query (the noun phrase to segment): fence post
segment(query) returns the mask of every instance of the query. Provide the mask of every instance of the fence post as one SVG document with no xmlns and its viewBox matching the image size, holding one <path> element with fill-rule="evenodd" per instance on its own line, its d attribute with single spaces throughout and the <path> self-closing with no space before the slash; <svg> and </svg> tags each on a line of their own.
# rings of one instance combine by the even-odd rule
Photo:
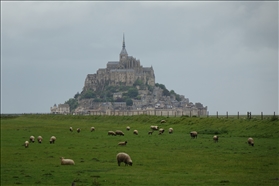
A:
<svg viewBox="0 0 279 186">
<path fill-rule="evenodd" d="M 217 119 L 218 117 L 218 111 L 216 113 L 217 115 Z"/>
<path fill-rule="evenodd" d="M 275 111 L 274 113 L 274 118 L 275 116 Z"/>
<path fill-rule="evenodd" d="M 263 112 L 261 112 L 261 120 L 263 120 Z"/>
<path fill-rule="evenodd" d="M 238 120 L 239 118 L 239 110 L 238 112 L 237 116 L 238 114 Z"/>
<path fill-rule="evenodd" d="M 228 118 L 228 112 L 227 110 L 226 114 L 227 120 Z"/>
</svg>

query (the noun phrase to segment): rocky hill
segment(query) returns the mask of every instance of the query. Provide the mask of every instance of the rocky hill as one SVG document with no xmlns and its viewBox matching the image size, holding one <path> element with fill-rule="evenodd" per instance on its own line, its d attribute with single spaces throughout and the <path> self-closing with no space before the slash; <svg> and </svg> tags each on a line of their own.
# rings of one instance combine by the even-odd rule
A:
<svg viewBox="0 0 279 186">
<path fill-rule="evenodd" d="M 125 46 L 125 41 L 123 36 L 122 49 L 120 53 L 118 61 L 111 61 L 107 62 L 106 68 L 99 68 L 95 74 L 88 74 L 85 79 L 83 90 L 64 103 L 69 105 L 71 112 L 78 113 L 84 113 L 97 112 L 109 113 L 106 111 L 123 111 L 156 110 L 160 109 L 171 110 L 178 110 L 188 112 L 197 115 L 207 115 L 207 107 L 205 107 L 200 103 L 193 103 L 183 96 L 178 94 L 173 90 L 169 91 L 163 84 L 155 83 L 155 73 L 153 67 L 145 67 L 141 66 L 140 61 L 132 56 L 128 56 Z"/>
</svg>

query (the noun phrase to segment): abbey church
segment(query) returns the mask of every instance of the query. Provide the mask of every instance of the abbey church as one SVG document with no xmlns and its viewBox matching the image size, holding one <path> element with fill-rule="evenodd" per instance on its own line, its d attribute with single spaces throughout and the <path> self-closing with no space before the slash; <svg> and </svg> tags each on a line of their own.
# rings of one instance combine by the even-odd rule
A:
<svg viewBox="0 0 279 186">
<path fill-rule="evenodd" d="M 139 60 L 138 60 L 132 56 L 128 56 L 125 46 L 125 39 L 123 34 L 123 42 L 122 49 L 119 56 L 119 61 L 109 61 L 106 68 L 99 69 L 96 74 L 88 74 L 85 80 L 84 89 L 82 90 L 86 91 L 90 89 L 95 91 L 98 90 L 102 90 L 104 86 L 113 86 L 117 85 L 132 86 L 136 80 L 141 80 L 144 84 L 152 86 L 156 85 L 155 84 L 155 76 L 154 72 L 153 67 L 142 67 Z"/>
<path fill-rule="evenodd" d="M 176 94 L 174 91 L 172 93 L 158 83 L 155 84 L 155 75 L 153 67 L 143 67 L 140 63 L 140 61 L 132 56 L 129 56 L 125 47 L 125 39 L 123 34 L 123 39 L 122 48 L 120 52 L 118 61 L 108 61 L 105 68 L 99 68 L 95 74 L 88 74 L 85 79 L 84 86 L 82 92 L 75 95 L 71 102 L 66 102 L 50 108 L 51 112 L 57 114 L 66 114 L 70 113 L 75 114 L 106 115 L 136 115 L 145 114 L 149 115 L 180 116 L 184 115 L 193 116 L 203 116 L 207 115 L 207 107 L 205 107 L 200 103 L 192 103 L 183 95 Z"/>
</svg>

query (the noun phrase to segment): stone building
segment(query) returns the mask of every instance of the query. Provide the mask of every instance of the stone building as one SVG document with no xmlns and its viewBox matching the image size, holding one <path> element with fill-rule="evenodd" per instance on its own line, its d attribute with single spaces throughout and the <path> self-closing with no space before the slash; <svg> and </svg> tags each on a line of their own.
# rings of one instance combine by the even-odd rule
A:
<svg viewBox="0 0 279 186">
<path fill-rule="evenodd" d="M 98 69 L 96 74 L 88 74 L 86 78 L 83 90 L 85 91 L 90 90 L 96 91 L 97 90 L 102 90 L 105 86 L 109 86 L 109 85 L 113 86 L 117 85 L 132 86 L 136 80 L 141 80 L 145 84 L 152 86 L 156 85 L 155 84 L 155 76 L 154 72 L 153 67 L 144 67 L 140 64 L 140 60 L 138 60 L 132 56 L 128 56 L 125 46 L 125 39 L 123 34 L 123 42 L 122 49 L 119 56 L 119 61 L 109 61 L 106 68 Z"/>
<path fill-rule="evenodd" d="M 69 114 L 70 112 L 70 108 L 69 104 L 59 104 L 58 107 L 55 103 L 54 106 L 50 108 L 51 112 L 51 113 L 56 114 Z"/>
</svg>

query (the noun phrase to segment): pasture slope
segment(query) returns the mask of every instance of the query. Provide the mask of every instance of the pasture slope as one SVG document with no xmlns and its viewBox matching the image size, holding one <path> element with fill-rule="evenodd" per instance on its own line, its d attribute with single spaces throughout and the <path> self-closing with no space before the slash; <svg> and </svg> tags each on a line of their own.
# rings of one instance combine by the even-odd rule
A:
<svg viewBox="0 0 279 186">
<path fill-rule="evenodd" d="M 9 117 L 1 116 L 1 186 L 20 185 L 24 186 L 39 185 L 53 185 L 70 186 L 74 180 L 76 186 L 107 185 L 167 185 L 171 186 L 178 185 L 240 185 L 244 186 L 259 185 L 279 185 L 279 153 L 278 148 L 279 133 L 278 118 L 266 118 L 262 120 L 258 118 L 251 119 L 221 118 L 170 117 L 150 116 L 143 115 L 139 116 L 76 116 L 54 115 L 24 115 L 16 117 Z M 133 161 L 133 166 L 117 166 L 116 157 L 117 152 L 127 152 Z M 44 137 L 42 143 L 31 143 L 27 149 L 23 145 L 24 141 L 28 140 L 31 135 Z M 152 135 L 147 135 L 151 125 L 157 125 L 166 131 L 160 136 L 156 130 Z M 60 156 L 75 160 L 75 165 L 60 165 Z M 109 130 L 121 130 L 126 134 L 123 136 L 107 136 Z M 198 132 L 198 139 L 191 139 L 189 132 L 194 130 Z M 248 137 L 253 137 L 256 145 L 252 147 L 247 144 Z M 52 135 L 57 137 L 55 144 L 50 144 L 49 140 Z M 219 143 L 214 143 L 212 137 L 216 133 L 219 137 Z M 127 146 L 117 146 L 119 141 L 127 141 Z M 171 126 L 174 130 L 173 134 L 168 134 L 168 130 Z M 160 119 L 166 119 L 166 123 L 160 125 Z M 90 132 L 91 126 L 95 126 L 95 132 Z M 133 134 L 134 129 L 139 131 L 138 135 Z M 126 126 L 130 126 L 131 130 L 126 132 Z M 70 132 L 68 127 L 73 127 L 74 131 Z M 81 132 L 77 133 L 76 128 L 81 128 Z"/>
</svg>

